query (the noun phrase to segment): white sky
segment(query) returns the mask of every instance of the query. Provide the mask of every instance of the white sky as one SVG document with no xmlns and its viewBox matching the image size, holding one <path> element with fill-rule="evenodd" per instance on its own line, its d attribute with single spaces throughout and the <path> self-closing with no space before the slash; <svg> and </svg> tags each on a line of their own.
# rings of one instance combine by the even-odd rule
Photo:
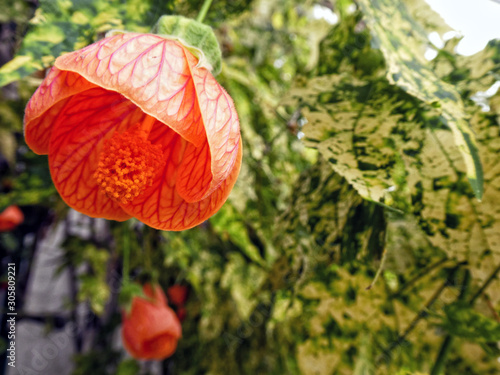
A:
<svg viewBox="0 0 500 375">
<path fill-rule="evenodd" d="M 437 12 L 439 13 L 449 26 L 459 32 L 464 37 L 457 47 L 456 52 L 463 55 L 471 55 L 482 50 L 490 39 L 500 38 L 500 1 L 494 0 L 426 0 L 429 5 Z"/>
</svg>

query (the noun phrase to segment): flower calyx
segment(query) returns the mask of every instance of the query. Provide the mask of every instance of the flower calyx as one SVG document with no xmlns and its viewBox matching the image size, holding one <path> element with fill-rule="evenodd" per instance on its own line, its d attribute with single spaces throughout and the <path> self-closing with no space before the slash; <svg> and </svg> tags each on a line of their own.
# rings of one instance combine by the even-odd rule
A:
<svg viewBox="0 0 500 375">
<path fill-rule="evenodd" d="M 199 59 L 198 67 L 203 67 L 210 71 L 214 76 L 220 74 L 222 67 L 222 55 L 220 47 L 216 37 L 211 27 L 195 20 L 181 16 L 173 15 L 165 15 L 160 17 L 156 24 L 152 29 L 152 33 L 162 36 L 169 39 L 177 40 Z"/>
</svg>

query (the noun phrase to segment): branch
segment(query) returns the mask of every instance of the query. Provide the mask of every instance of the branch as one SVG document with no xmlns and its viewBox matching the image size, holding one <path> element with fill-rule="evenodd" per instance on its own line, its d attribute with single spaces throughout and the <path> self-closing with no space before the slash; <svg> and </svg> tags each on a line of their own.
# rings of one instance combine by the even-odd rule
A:
<svg viewBox="0 0 500 375">
<path fill-rule="evenodd" d="M 445 282 L 438 288 L 425 305 L 418 313 L 402 335 L 401 335 L 377 358 L 376 363 L 380 365 L 385 355 L 389 355 L 396 347 L 400 345 L 413 330 L 416 327 L 420 320 L 428 315 L 428 311 L 436 301 L 444 290 L 451 285 L 455 274 L 458 270 L 464 263 L 462 262 L 452 269 L 449 274 Z"/>
<path fill-rule="evenodd" d="M 488 278 L 485 282 L 471 299 L 468 303 L 472 306 L 475 303 L 476 299 L 480 297 L 491 283 L 492 282 L 493 282 L 497 275 L 500 271 L 500 263 L 497 267 Z"/>
</svg>

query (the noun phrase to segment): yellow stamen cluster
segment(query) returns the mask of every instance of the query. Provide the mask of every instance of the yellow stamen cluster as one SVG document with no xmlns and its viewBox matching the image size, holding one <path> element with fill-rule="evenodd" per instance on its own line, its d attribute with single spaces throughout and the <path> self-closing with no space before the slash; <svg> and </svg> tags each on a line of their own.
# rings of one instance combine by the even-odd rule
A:
<svg viewBox="0 0 500 375">
<path fill-rule="evenodd" d="M 94 177 L 96 179 L 101 191 L 110 198 L 122 204 L 127 204 L 142 193 L 146 188 L 152 185 L 153 179 L 158 170 L 162 167 L 164 163 L 161 145 L 153 145 L 147 139 L 147 133 L 136 125 L 122 134 L 116 133 L 109 139 L 105 141 Z"/>
</svg>

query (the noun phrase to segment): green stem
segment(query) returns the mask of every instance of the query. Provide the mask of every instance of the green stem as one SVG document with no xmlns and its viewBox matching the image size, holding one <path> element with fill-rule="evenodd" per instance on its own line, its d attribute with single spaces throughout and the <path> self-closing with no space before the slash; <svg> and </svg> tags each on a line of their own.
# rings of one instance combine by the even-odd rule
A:
<svg viewBox="0 0 500 375">
<path fill-rule="evenodd" d="M 124 224 L 122 228 L 123 232 L 123 250 L 122 275 L 122 279 L 123 285 L 128 285 L 129 281 L 129 267 L 130 269 L 129 261 L 130 251 L 129 232 L 125 226 Z"/>
<path fill-rule="evenodd" d="M 431 371 L 429 375 L 441 375 L 443 372 L 445 367 L 449 352 L 450 352 L 453 340 L 453 336 L 449 334 L 445 337 L 437 358 Z M 457 301 L 464 301 L 466 298 L 471 277 L 469 269 L 465 269 L 464 278 L 463 278 L 461 291 Z"/>
<path fill-rule="evenodd" d="M 403 293 L 405 291 L 414 284 L 422 278 L 429 275 L 431 271 L 438 267 L 444 263 L 449 260 L 449 259 L 445 257 L 425 268 L 414 276 L 414 277 L 404 284 L 393 296 L 393 298 L 397 298 L 401 296 Z"/>
<path fill-rule="evenodd" d="M 376 282 L 378 279 L 384 267 L 387 256 L 387 249 L 385 246 L 384 248 L 381 261 L 378 269 L 375 275 L 375 276 L 369 286 L 364 289 L 366 290 L 370 290 Z"/>
<path fill-rule="evenodd" d="M 441 286 L 431 297 L 427 303 L 426 303 L 424 308 L 420 310 L 416 316 L 412 321 L 404 332 L 386 349 L 385 349 L 383 354 L 379 355 L 376 361 L 378 365 L 382 363 L 385 357 L 390 359 L 391 353 L 394 349 L 402 344 L 406 338 L 413 330 L 417 325 L 421 319 L 425 318 L 428 314 L 428 312 L 432 306 L 436 301 L 444 290 L 449 286 L 449 282 L 447 279 Z"/>
<path fill-rule="evenodd" d="M 204 19 L 212 2 L 212 0 L 205 0 L 199 13 L 196 20 L 197 21 L 201 23 Z"/>
<path fill-rule="evenodd" d="M 152 240 L 153 242 L 154 229 L 147 226 L 145 226 L 144 230 L 145 230 L 143 247 L 144 249 L 145 264 L 145 268 L 148 274 L 151 275 L 153 274 L 153 270 L 151 258 L 152 254 L 151 248 Z M 156 282 L 158 280 L 152 280 Z"/>
<path fill-rule="evenodd" d="M 443 372 L 446 361 L 451 348 L 451 345 L 453 341 L 453 337 L 450 335 L 448 335 L 443 342 L 438 357 L 430 374 L 431 375 L 439 375 Z"/>
<path fill-rule="evenodd" d="M 377 364 L 381 364 L 384 359 L 391 356 L 391 352 L 397 347 L 403 343 L 406 338 L 416 327 L 420 320 L 428 316 L 429 311 L 432 307 L 443 291 L 452 284 L 452 281 L 456 273 L 464 263 L 459 263 L 450 271 L 446 280 L 440 287 L 431 297 L 425 305 L 424 308 L 419 311 L 417 315 L 412 321 L 404 332 L 386 349 L 385 349 L 383 354 L 379 355 L 376 361 Z"/>
<path fill-rule="evenodd" d="M 495 279 L 500 271 L 500 263 L 484 283 L 476 293 L 471 299 L 469 303 L 472 307 L 473 306 L 477 298 L 479 298 L 489 286 Z"/>
</svg>

